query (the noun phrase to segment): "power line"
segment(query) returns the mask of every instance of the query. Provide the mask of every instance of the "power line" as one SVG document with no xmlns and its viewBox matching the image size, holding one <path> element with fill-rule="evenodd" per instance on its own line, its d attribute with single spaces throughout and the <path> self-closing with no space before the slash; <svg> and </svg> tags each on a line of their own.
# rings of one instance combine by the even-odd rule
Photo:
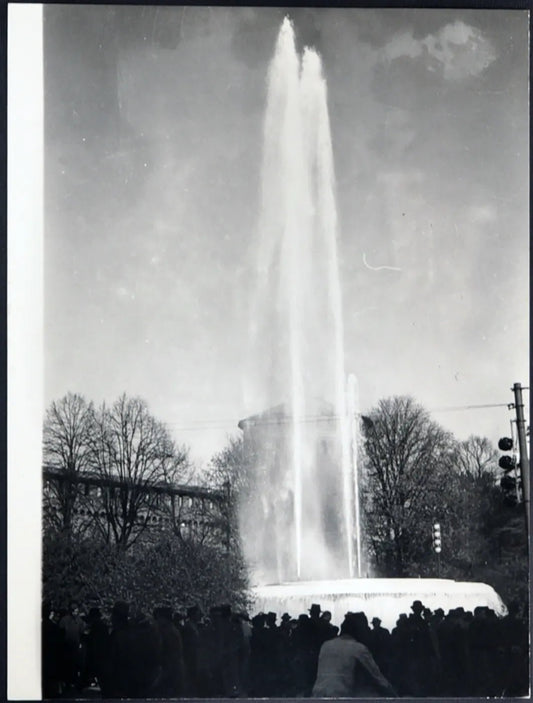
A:
<svg viewBox="0 0 533 703">
<path fill-rule="evenodd" d="M 228 418 L 226 419 L 201 419 L 189 420 L 187 425 L 182 425 L 178 422 L 166 422 L 165 425 L 172 426 L 172 430 L 179 431 L 217 430 L 237 428 L 239 420 L 235 418 Z M 429 412 L 450 412 L 481 409 L 508 407 L 509 403 L 499 403 L 497 404 L 478 404 L 455 406 L 451 406 L 436 408 L 430 408 Z M 298 423 L 302 423 L 328 421 L 334 421 L 342 418 L 338 415 L 332 414 L 330 415 L 310 415 L 302 417 Z M 253 424 L 270 425 L 275 425 L 288 423 L 292 422 L 291 416 L 276 418 L 260 420 L 258 418 Z"/>
<path fill-rule="evenodd" d="M 509 403 L 504 403 L 500 404 L 492 404 L 472 405 L 458 406 L 454 406 L 439 408 L 433 408 L 429 411 L 434 412 L 442 412 L 463 410 L 474 409 L 490 408 L 503 407 L 508 407 Z"/>
</svg>

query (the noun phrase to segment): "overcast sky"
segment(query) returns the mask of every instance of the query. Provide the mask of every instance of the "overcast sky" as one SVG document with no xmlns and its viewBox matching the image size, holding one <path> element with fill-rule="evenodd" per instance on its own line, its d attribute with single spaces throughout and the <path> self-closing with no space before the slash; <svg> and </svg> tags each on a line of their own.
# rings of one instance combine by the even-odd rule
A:
<svg viewBox="0 0 533 703">
<path fill-rule="evenodd" d="M 336 176 L 347 370 L 358 376 L 363 412 L 387 395 L 410 394 L 433 412 L 434 418 L 462 439 L 474 432 L 496 439 L 509 431 L 510 414 L 506 408 L 441 412 L 439 408 L 511 402 L 514 381 L 529 385 L 528 84 L 528 16 L 524 11 L 230 8 L 46 5 L 45 10 L 45 405 L 73 390 L 96 402 L 115 399 L 122 391 L 145 398 L 154 414 L 168 424 L 177 440 L 189 444 L 198 462 L 222 448 L 240 418 L 263 408 L 244 407 L 243 374 L 249 327 L 248 302 L 254 291 L 263 125 L 267 70 L 282 19 L 287 13 L 293 18 L 300 46 L 311 44 L 322 54 L 327 84 Z"/>
</svg>

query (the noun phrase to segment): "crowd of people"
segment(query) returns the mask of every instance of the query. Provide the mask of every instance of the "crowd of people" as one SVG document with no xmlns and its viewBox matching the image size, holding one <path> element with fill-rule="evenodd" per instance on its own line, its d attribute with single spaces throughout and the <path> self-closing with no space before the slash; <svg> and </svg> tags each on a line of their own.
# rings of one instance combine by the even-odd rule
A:
<svg viewBox="0 0 533 703">
<path fill-rule="evenodd" d="M 48 602 L 42 606 L 42 673 L 44 698 L 77 697 L 90 690 L 103 698 L 250 697 L 346 697 L 521 696 L 529 692 L 529 629 L 512 606 L 502 619 L 487 607 L 479 607 L 470 612 L 458 607 L 445 614 L 441 608 L 433 612 L 418 601 L 413 602 L 410 614 L 402 613 L 390 633 L 375 616 L 370 625 L 364 612 L 347 613 L 339 627 L 331 622 L 331 614 L 314 603 L 308 612 L 295 618 L 285 612 L 278 621 L 277 613 L 259 613 L 250 619 L 246 612 L 233 612 L 229 605 L 215 606 L 205 616 L 197 605 L 189 608 L 186 613 L 175 613 L 169 604 L 162 604 L 150 615 L 132 610 L 126 602 L 116 602 L 107 618 L 97 606 L 84 610 L 75 602 L 65 611 L 57 611 Z"/>
</svg>

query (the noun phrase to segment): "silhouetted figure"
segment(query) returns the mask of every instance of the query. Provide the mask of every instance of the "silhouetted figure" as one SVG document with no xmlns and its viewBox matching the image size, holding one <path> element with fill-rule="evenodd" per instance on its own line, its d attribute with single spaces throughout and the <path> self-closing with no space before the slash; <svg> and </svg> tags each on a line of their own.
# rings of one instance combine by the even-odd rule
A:
<svg viewBox="0 0 533 703">
<path fill-rule="evenodd" d="M 200 654 L 200 630 L 202 618 L 202 613 L 198 605 L 187 608 L 187 616 L 182 630 L 183 652 L 185 671 L 185 692 L 187 696 L 195 697 L 199 694 L 200 688 L 198 677 L 198 662 Z"/>
<path fill-rule="evenodd" d="M 130 639 L 130 667 L 129 698 L 142 698 L 154 696 L 162 673 L 162 650 L 160 634 L 156 626 L 142 611 L 138 611 L 132 618 L 129 629 Z"/>
<path fill-rule="evenodd" d="M 390 673 L 391 682 L 400 695 L 406 695 L 408 692 L 408 671 L 409 651 L 408 647 L 409 641 L 409 626 L 407 614 L 401 613 L 391 633 L 391 641 L 392 659 Z"/>
<path fill-rule="evenodd" d="M 85 664 L 82 676 L 82 687 L 84 688 L 97 682 L 101 688 L 106 688 L 107 683 L 106 679 L 109 654 L 109 631 L 107 626 L 102 619 L 100 608 L 94 607 L 90 609 L 86 619 L 87 627 L 87 631 L 85 635 Z"/>
<path fill-rule="evenodd" d="M 268 612 L 265 618 L 265 626 L 262 632 L 264 664 L 263 667 L 263 695 L 267 697 L 273 697 L 281 695 L 281 677 L 280 636 L 279 629 L 276 623 L 277 619 L 277 615 L 273 612 Z"/>
<path fill-rule="evenodd" d="M 151 694 L 157 697 L 168 698 L 178 697 L 184 694 L 185 688 L 184 684 L 185 674 L 182 639 L 178 629 L 173 623 L 171 607 L 165 605 L 154 609 L 154 616 L 155 624 L 159 634 L 161 653 L 160 663 L 161 669 L 159 677 Z"/>
<path fill-rule="evenodd" d="M 339 628 L 331 623 L 332 615 L 330 611 L 325 611 L 321 614 L 320 619 L 323 624 L 324 636 L 324 642 L 337 636 L 339 632 Z"/>
<path fill-rule="evenodd" d="M 293 683 L 296 696 L 309 696 L 316 676 L 316 670 L 318 659 L 318 653 L 320 650 L 316 623 L 306 614 L 301 614 L 298 618 L 297 625 L 293 632 L 293 658 L 292 662 L 293 678 Z"/>
<path fill-rule="evenodd" d="M 279 652 L 280 670 L 279 683 L 282 696 L 290 696 L 295 694 L 293 683 L 292 670 L 293 646 L 292 635 L 296 621 L 292 620 L 288 613 L 284 613 L 281 617 L 281 623 L 278 629 L 279 641 Z"/>
<path fill-rule="evenodd" d="M 213 621 L 212 623 L 214 608 L 209 609 L 209 615 L 202 619 L 202 623 L 198 623 L 198 631 L 199 637 L 197 655 L 197 695 L 200 697 L 209 697 L 214 695 L 215 685 L 214 678 L 214 660 L 216 643 L 215 638 Z"/>
<path fill-rule="evenodd" d="M 62 692 L 62 659 L 64 648 L 64 631 L 60 629 L 58 623 L 54 621 L 53 617 L 54 613 L 50 602 L 45 602 L 42 607 L 41 637 L 42 651 L 42 688 L 43 698 L 57 698 Z"/>
<path fill-rule="evenodd" d="M 372 637 L 372 631 L 368 624 L 368 620 L 366 614 L 361 611 L 353 614 L 357 622 L 358 626 L 358 640 L 368 648 L 370 648 Z"/>
<path fill-rule="evenodd" d="M 436 640 L 430 630 L 428 621 L 423 617 L 424 607 L 420 600 L 415 600 L 411 606 L 412 612 L 408 619 L 407 628 L 407 665 L 406 678 L 407 694 L 418 697 L 425 697 L 431 695 L 438 668 L 438 652 L 436 646 Z"/>
<path fill-rule="evenodd" d="M 368 626 L 363 613 L 347 613 L 341 627 L 341 632 L 340 636 L 325 642 L 322 646 L 320 651 L 316 681 L 312 690 L 313 697 L 367 697 L 372 698 L 385 696 L 392 697 L 396 696 L 394 689 L 380 671 L 368 648 L 360 641 L 359 637 L 365 637 Z"/>
<path fill-rule="evenodd" d="M 132 698 L 142 698 L 152 696 L 161 675 L 161 642 L 158 630 L 155 625 L 148 620 L 145 615 L 139 612 L 130 620 L 128 616 L 129 612 L 128 603 L 118 602 L 113 606 L 112 617 L 112 630 L 110 638 L 110 668 L 109 697 Z"/>
<path fill-rule="evenodd" d="M 474 609 L 474 617 L 469 627 L 469 639 L 471 659 L 472 687 L 472 694 L 476 696 L 489 696 L 498 695 L 496 661 L 495 654 L 497 643 L 497 634 L 496 629 L 490 619 L 488 608 L 479 606 Z"/>
<path fill-rule="evenodd" d="M 232 616 L 230 605 L 222 605 L 210 608 L 210 624 L 208 630 L 209 634 L 207 641 L 210 653 L 209 680 L 210 695 L 217 697 L 238 697 L 240 690 L 239 676 L 243 642 L 243 635 L 241 626 L 238 620 Z"/>
<path fill-rule="evenodd" d="M 80 674 L 83 662 L 82 657 L 82 636 L 85 632 L 86 626 L 84 621 L 80 614 L 78 603 L 72 601 L 69 607 L 69 612 L 62 617 L 59 622 L 59 626 L 63 633 L 64 648 L 63 651 L 64 675 L 67 686 L 78 689 L 80 685 Z"/>
<path fill-rule="evenodd" d="M 268 644 L 267 646 L 265 635 L 266 625 L 266 617 L 264 613 L 259 613 L 251 619 L 252 629 L 250 643 L 250 695 L 253 697 L 263 697 L 265 689 L 267 685 L 265 682 L 266 676 L 266 667 L 265 663 Z"/>
<path fill-rule="evenodd" d="M 305 695 L 309 696 L 315 680 L 317 670 L 319 653 L 323 643 L 332 637 L 329 622 L 321 618 L 321 606 L 318 604 L 312 604 L 309 613 L 309 625 L 307 633 L 309 640 L 308 668 L 305 685 Z"/>
<path fill-rule="evenodd" d="M 382 627 L 380 618 L 374 617 L 372 620 L 372 628 L 370 638 L 370 644 L 369 648 L 379 668 L 386 677 L 389 677 L 391 672 L 391 647 L 392 639 L 389 630 Z"/>
<path fill-rule="evenodd" d="M 281 632 L 285 631 L 289 632 L 291 629 L 290 622 L 291 624 L 292 619 L 289 613 L 283 613 L 281 617 L 280 628 Z"/>
<path fill-rule="evenodd" d="M 244 696 L 248 695 L 250 684 L 250 669 L 251 641 L 252 629 L 249 617 L 246 612 L 241 612 L 236 616 L 240 625 L 242 633 L 242 645 L 239 668 L 239 672 L 241 695 Z"/>
<path fill-rule="evenodd" d="M 508 615 L 503 618 L 500 623 L 500 655 L 501 661 L 499 669 L 501 673 L 501 695 L 508 697 L 523 697 L 527 695 L 529 690 L 529 634 L 526 620 L 519 617 L 519 608 L 517 602 L 510 602 L 508 609 Z"/>
<path fill-rule="evenodd" d="M 109 641 L 109 675 L 105 687 L 102 691 L 103 697 L 116 697 L 120 698 L 128 697 L 130 688 L 129 683 L 131 665 L 130 658 L 130 637 L 129 608 L 128 604 L 122 601 L 117 601 L 114 605 L 111 614 L 111 631 Z"/>
<path fill-rule="evenodd" d="M 451 609 L 447 616 L 437 620 L 433 618 L 434 627 L 437 635 L 441 665 L 441 678 L 440 695 L 451 696 L 470 695 L 470 658 L 468 646 L 468 628 L 463 608 Z"/>
</svg>

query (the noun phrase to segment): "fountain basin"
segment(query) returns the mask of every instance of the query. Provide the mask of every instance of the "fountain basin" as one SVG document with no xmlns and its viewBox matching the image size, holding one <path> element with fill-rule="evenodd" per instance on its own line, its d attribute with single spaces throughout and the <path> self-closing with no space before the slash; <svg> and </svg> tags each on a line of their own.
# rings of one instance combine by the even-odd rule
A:
<svg viewBox="0 0 533 703">
<path fill-rule="evenodd" d="M 491 586 L 477 582 L 461 582 L 445 579 L 390 579 L 369 578 L 365 579 L 341 579 L 329 581 L 305 581 L 256 586 L 253 590 L 255 612 L 276 612 L 279 616 L 286 611 L 296 619 L 300 613 L 307 613 L 312 603 L 319 603 L 322 609 L 331 611 L 333 624 L 340 625 L 347 611 L 365 611 L 369 621 L 374 617 L 380 617 L 383 626 L 389 629 L 393 628 L 400 613 L 411 613 L 410 607 L 414 600 L 421 600 L 423 604 L 433 610 L 440 607 L 446 612 L 450 609 L 460 607 L 473 611 L 476 606 L 489 606 L 500 617 L 507 613 L 507 609 L 501 598 Z"/>
</svg>

